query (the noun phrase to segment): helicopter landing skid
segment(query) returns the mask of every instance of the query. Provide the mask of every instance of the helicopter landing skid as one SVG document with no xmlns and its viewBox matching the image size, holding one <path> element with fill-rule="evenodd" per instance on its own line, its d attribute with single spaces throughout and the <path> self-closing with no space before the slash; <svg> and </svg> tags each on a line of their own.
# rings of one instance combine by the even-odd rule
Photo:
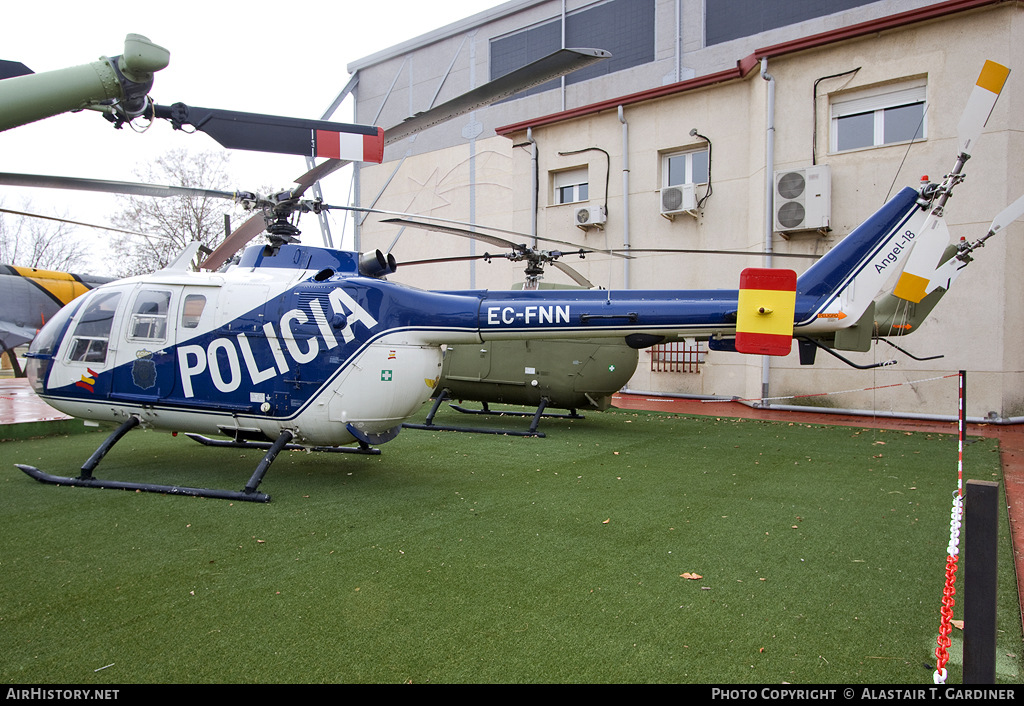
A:
<svg viewBox="0 0 1024 706">
<path fill-rule="evenodd" d="M 75 478 L 50 475 L 32 466 L 16 464 L 18 468 L 37 481 L 48 484 L 81 487 L 118 489 L 167 494 L 255 502 L 270 502 L 271 496 L 256 491 L 266 472 L 281 450 L 285 448 L 294 436 L 290 431 L 283 431 L 274 443 L 269 445 L 267 452 L 256 468 L 245 488 L 239 491 L 185 487 L 98 479 L 92 476 L 92 472 L 102 459 L 121 438 L 140 423 L 138 417 L 132 416 L 108 437 L 81 468 L 82 475 Z"/>
<path fill-rule="evenodd" d="M 293 444 L 287 444 L 283 450 L 306 450 L 318 452 L 363 454 L 368 455 L 380 455 L 380 449 L 372 447 L 362 440 L 358 440 L 359 447 L 343 446 L 323 446 L 309 447 Z M 215 447 L 234 448 L 256 449 L 267 450 L 273 445 L 269 442 L 241 441 L 212 439 L 198 434 L 186 433 L 185 436 L 203 445 Z"/>
<path fill-rule="evenodd" d="M 483 409 L 479 410 L 468 409 L 454 404 L 449 404 L 449 407 L 461 413 L 468 414 L 498 416 L 513 416 L 536 417 L 538 412 L 494 411 L 490 410 L 486 402 L 481 402 Z M 585 419 L 585 416 L 578 414 L 575 409 L 570 409 L 569 414 L 555 413 L 544 413 L 543 411 L 546 407 L 546 398 L 539 407 L 540 416 L 546 418 L 578 419 L 579 420 Z"/>
<path fill-rule="evenodd" d="M 443 389 L 436 399 L 430 411 L 427 416 L 425 424 L 402 424 L 404 428 L 491 434 L 535 437 L 545 438 L 545 433 L 536 431 L 541 417 L 550 417 L 576 419 L 585 419 L 573 409 L 569 414 L 543 414 L 548 402 L 547 398 L 542 398 L 541 403 L 535 413 L 521 412 L 491 411 L 488 407 L 486 402 L 482 402 L 483 410 L 471 410 L 449 403 L 450 407 L 462 413 L 471 414 L 497 416 L 525 416 L 533 418 L 528 431 L 523 431 L 434 425 L 433 419 L 438 409 L 443 402 L 449 399 L 448 389 Z"/>
</svg>

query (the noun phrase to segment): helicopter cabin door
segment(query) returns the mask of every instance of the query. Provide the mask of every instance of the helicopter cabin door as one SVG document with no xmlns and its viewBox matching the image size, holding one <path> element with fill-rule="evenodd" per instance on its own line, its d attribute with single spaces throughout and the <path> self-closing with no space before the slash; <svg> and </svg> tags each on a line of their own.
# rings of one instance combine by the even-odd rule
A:
<svg viewBox="0 0 1024 706">
<path fill-rule="evenodd" d="M 130 293 L 118 345 L 117 366 L 114 372 L 111 397 L 130 402 L 155 402 L 172 394 L 177 379 L 174 350 L 176 325 L 175 316 L 180 303 L 181 285 L 138 284 Z"/>
</svg>

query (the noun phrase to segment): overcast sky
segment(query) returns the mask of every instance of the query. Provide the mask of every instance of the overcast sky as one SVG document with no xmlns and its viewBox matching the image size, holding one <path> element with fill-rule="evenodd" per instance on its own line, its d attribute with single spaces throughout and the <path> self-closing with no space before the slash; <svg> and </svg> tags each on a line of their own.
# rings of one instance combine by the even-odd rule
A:
<svg viewBox="0 0 1024 706">
<path fill-rule="evenodd" d="M 20 61 L 36 72 L 60 69 L 123 53 L 125 34 L 138 33 L 170 51 L 170 66 L 156 74 L 152 96 L 160 105 L 181 101 L 196 106 L 319 119 L 350 78 L 345 67 L 353 61 L 502 3 L 498 0 L 471 0 L 354 2 L 317 0 L 291 3 L 260 0 L 237 2 L 102 4 L 45 0 L 38 3 L 4 3 L 4 35 L 0 59 Z M 178 147 L 199 151 L 221 148 L 206 135 L 174 132 L 167 121 L 158 121 L 145 133 L 137 134 L 127 127 L 117 131 L 95 111 L 58 116 L 0 133 L 0 171 L 133 181 L 136 166 Z M 120 210 L 116 196 L 0 186 L 0 201 L 5 208 L 21 210 L 25 199 L 31 199 L 33 211 L 89 222 L 110 223 L 104 217 Z M 303 157 L 233 151 L 230 166 L 240 189 L 254 190 L 266 185 L 285 188 L 307 169 Z M 105 275 L 105 231 L 79 229 L 80 236 L 96 244 L 90 272 Z M 342 204 L 348 193 L 347 169 L 324 182 L 325 200 Z M 350 100 L 331 119 L 345 123 L 353 120 Z M 319 232 L 307 225 L 306 243 L 321 244 Z"/>
</svg>

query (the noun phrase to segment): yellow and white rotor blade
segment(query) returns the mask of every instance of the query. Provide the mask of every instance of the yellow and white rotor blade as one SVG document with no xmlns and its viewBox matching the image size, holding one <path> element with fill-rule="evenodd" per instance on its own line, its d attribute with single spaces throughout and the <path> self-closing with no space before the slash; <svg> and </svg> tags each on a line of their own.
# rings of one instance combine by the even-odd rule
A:
<svg viewBox="0 0 1024 706">
<path fill-rule="evenodd" d="M 957 128 L 959 153 L 971 155 L 975 144 L 987 122 L 1011 69 L 995 62 L 987 60 L 972 91 Z"/>
<path fill-rule="evenodd" d="M 926 289 L 926 293 L 930 294 L 935 288 L 942 287 L 948 290 L 953 282 L 968 262 L 957 257 L 953 257 L 938 267 Z M 1024 196 L 1022 196 L 996 216 L 992 222 L 989 231 L 976 243 L 971 246 L 970 250 L 983 245 L 985 240 L 1001 231 L 1024 214 Z"/>
<path fill-rule="evenodd" d="M 903 300 L 919 303 L 930 290 L 929 288 L 946 247 L 949 243 L 950 235 L 944 220 L 933 212 L 928 214 L 920 230 L 915 236 L 913 247 L 908 257 L 907 262 L 892 293 Z"/>
<path fill-rule="evenodd" d="M 949 242 L 949 232 L 941 216 L 942 208 L 956 182 L 955 178 L 974 150 L 982 131 L 987 123 L 1010 72 L 1009 68 L 987 59 L 971 93 L 957 128 L 958 158 L 954 174 L 948 177 L 943 186 L 946 193 L 938 202 L 938 206 L 929 215 L 919 232 L 915 234 L 913 247 L 893 292 L 897 297 L 917 304 L 938 285 L 937 272 L 940 260 Z"/>
</svg>

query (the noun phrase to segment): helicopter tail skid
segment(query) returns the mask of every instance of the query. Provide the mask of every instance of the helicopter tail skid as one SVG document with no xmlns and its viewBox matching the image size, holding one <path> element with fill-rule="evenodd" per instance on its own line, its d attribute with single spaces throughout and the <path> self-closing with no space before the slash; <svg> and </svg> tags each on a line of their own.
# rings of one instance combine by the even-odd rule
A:
<svg viewBox="0 0 1024 706">
<path fill-rule="evenodd" d="M 142 422 L 133 414 L 106 439 L 81 468 L 82 474 L 77 477 L 54 476 L 35 467 L 23 464 L 15 464 L 18 468 L 41 483 L 53 485 L 105 489 L 114 489 L 175 495 L 265 503 L 271 501 L 271 496 L 257 491 L 258 486 L 281 450 L 286 449 L 293 438 L 293 433 L 285 429 L 269 447 L 264 457 L 257 466 L 244 489 L 235 491 L 99 479 L 91 475 L 99 463 L 120 439 Z"/>
</svg>

